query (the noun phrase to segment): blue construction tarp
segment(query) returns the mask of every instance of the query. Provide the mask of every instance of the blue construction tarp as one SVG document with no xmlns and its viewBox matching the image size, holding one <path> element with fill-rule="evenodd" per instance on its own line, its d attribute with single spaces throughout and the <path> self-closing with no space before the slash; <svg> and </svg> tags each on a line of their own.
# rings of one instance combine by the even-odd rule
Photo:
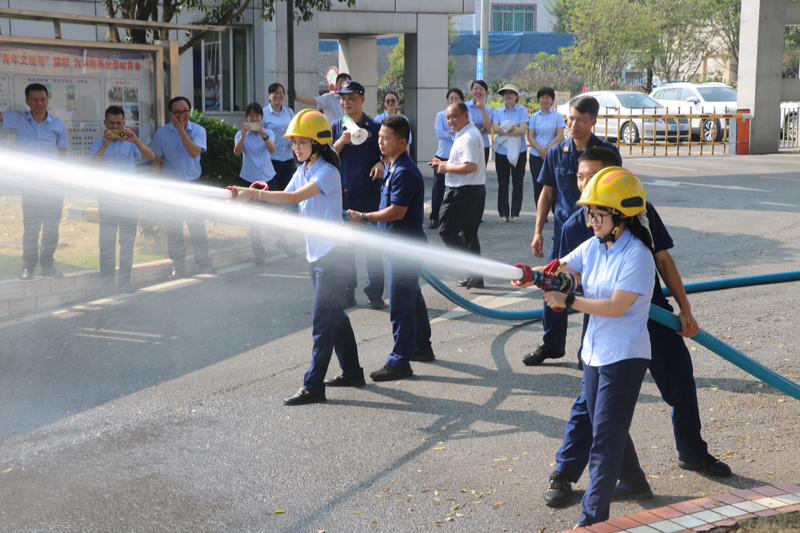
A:
<svg viewBox="0 0 800 533">
<path fill-rule="evenodd" d="M 550 54 L 558 54 L 560 49 L 572 46 L 574 42 L 574 35 L 558 33 L 498 33 L 489 32 L 489 55 L 537 54 L 543 52 Z M 480 45 L 480 34 L 467 34 L 463 33 L 450 44 L 449 53 L 453 55 L 475 55 Z"/>
</svg>

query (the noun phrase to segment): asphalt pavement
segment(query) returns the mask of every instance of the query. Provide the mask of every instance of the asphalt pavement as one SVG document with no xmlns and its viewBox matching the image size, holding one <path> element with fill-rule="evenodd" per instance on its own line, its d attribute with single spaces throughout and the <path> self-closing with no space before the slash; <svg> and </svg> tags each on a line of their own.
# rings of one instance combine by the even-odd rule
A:
<svg viewBox="0 0 800 533">
<path fill-rule="evenodd" d="M 435 363 L 413 363 L 415 377 L 352 389 L 328 389 L 326 403 L 286 408 L 281 401 L 299 388 L 310 359 L 312 290 L 303 253 L 292 259 L 277 253 L 263 266 L 246 265 L 48 312 L 0 322 L 0 532 L 105 532 L 109 531 L 300 532 L 427 531 L 440 527 L 454 531 L 559 531 L 572 528 L 580 513 L 578 500 L 563 510 L 550 510 L 541 499 L 582 376 L 575 365 L 581 317 L 571 315 L 566 357 L 532 369 L 521 361 L 541 341 L 541 324 L 499 321 L 453 310 L 454 306 L 430 287 L 422 285 L 432 323 Z M 685 283 L 796 270 L 800 251 L 800 154 L 772 156 L 624 157 L 625 165 L 643 179 L 647 192 L 675 240 L 674 256 Z M 649 376 L 645 378 L 631 432 L 656 497 L 650 501 L 613 503 L 612 517 L 718 492 L 800 480 L 797 444 L 798 401 L 781 394 L 691 341 L 704 435 L 711 451 L 733 468 L 733 478 L 711 479 L 677 468 L 669 410 Z M 797 382 L 800 284 L 789 283 L 690 295 L 700 327 Z M 485 257 L 506 263 L 544 264 L 530 253 L 535 210 L 529 173 L 521 224 L 497 224 L 495 176 L 488 180 L 487 209 L 480 232 Z M 381 367 L 392 346 L 389 311 L 369 309 L 359 288 L 358 306 L 349 311 L 366 374 Z M 539 291 L 515 292 L 507 280 L 487 279 L 486 289 L 465 291 L 453 283 L 463 274 L 455 263 L 452 270 L 432 269 L 453 288 L 480 304 L 514 311 L 541 307 Z M 442 244 L 434 231 L 427 231 L 432 246 Z M 363 288 L 364 262 L 360 255 L 359 276 Z M 589 483 L 585 473 L 577 491 Z"/>
</svg>

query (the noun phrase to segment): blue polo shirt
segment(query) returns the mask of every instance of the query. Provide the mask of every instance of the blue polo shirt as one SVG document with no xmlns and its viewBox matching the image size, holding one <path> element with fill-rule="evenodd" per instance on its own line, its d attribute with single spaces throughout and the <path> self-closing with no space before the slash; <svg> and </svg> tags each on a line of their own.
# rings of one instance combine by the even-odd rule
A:
<svg viewBox="0 0 800 533">
<path fill-rule="evenodd" d="M 385 117 L 390 116 L 387 110 L 384 112 L 379 114 L 373 117 L 373 121 L 377 123 L 379 127 L 382 125 L 382 122 Z M 413 139 L 413 135 L 409 131 L 409 140 L 408 145 L 412 144 Z M 401 114 L 399 115 L 406 119 L 406 121 L 410 123 L 405 115 Z"/>
<path fill-rule="evenodd" d="M 584 152 L 576 150 L 572 139 L 565 139 L 549 149 L 537 181 L 543 184 L 554 188 L 555 223 L 554 228 L 554 244 L 560 239 L 561 229 L 563 225 L 570 216 L 579 207 L 575 204 L 581 196 L 577 184 L 578 157 Z M 592 134 L 586 148 L 599 147 L 607 148 L 617 154 L 619 165 L 623 164 L 618 149 L 612 144 L 599 138 Z"/>
<path fill-rule="evenodd" d="M 110 142 L 103 155 L 103 166 L 128 173 L 135 173 L 135 167 L 136 157 L 141 158 L 142 154 L 136 145 L 132 142 L 120 140 Z M 90 148 L 90 159 L 101 149 L 104 140 L 101 138 L 94 141 Z"/>
<path fill-rule="evenodd" d="M 518 126 L 523 123 L 527 123 L 529 119 L 529 115 L 527 109 L 515 103 L 513 108 L 509 111 L 505 105 L 498 108 L 493 111 L 493 123 L 497 125 L 495 132 L 496 135 L 504 135 L 499 127 L 504 121 L 512 121 Z M 521 138 L 520 149 L 520 153 L 527 151 L 526 133 L 518 136 Z M 499 145 L 496 149 L 496 153 L 502 155 L 507 155 L 507 149 L 505 145 Z"/>
<path fill-rule="evenodd" d="M 239 177 L 251 183 L 261 180 L 267 182 L 273 179 L 276 173 L 273 167 L 269 152 L 266 147 L 265 142 L 259 134 L 252 132 L 247 132 L 245 137 L 243 151 L 242 150 L 243 162 Z M 271 129 L 265 128 L 264 130 L 268 139 L 274 141 L 275 134 Z M 242 131 L 238 131 L 235 136 L 235 143 L 238 143 L 242 135 Z"/>
<path fill-rule="evenodd" d="M 4 129 L 15 130 L 17 147 L 21 150 L 46 157 L 59 157 L 61 148 L 65 149 L 69 147 L 65 124 L 62 120 L 48 112 L 45 119 L 40 123 L 36 122 L 30 110 L 22 112 L 6 111 L 2 113 L 3 119 L 0 123 Z"/>
<path fill-rule="evenodd" d="M 189 180 L 194 180 L 200 177 L 201 173 L 200 156 L 191 157 L 184 146 L 179 133 L 172 122 L 156 130 L 151 144 L 151 148 L 155 155 L 163 157 L 162 170 L 162 175 Z M 201 148 L 201 153 L 207 151 L 206 130 L 201 126 L 190 121 L 185 128 L 187 134 L 192 142 Z"/>
<path fill-rule="evenodd" d="M 565 128 L 565 122 L 563 116 L 552 107 L 545 114 L 540 110 L 532 114 L 528 123 L 528 130 L 535 130 L 534 137 L 539 146 L 546 146 L 552 142 L 555 137 L 558 128 Z M 531 155 L 541 158 L 538 152 L 531 147 L 530 152 Z"/>
<path fill-rule="evenodd" d="M 620 317 L 609 317 L 590 315 L 588 326 L 583 340 L 582 359 L 584 364 L 595 367 L 609 365 L 620 361 L 637 358 L 651 359 L 651 345 L 647 325 L 655 277 L 655 263 L 650 249 L 626 229 L 609 249 L 596 238 L 589 239 L 563 259 L 569 267 L 581 274 L 585 298 L 594 299 L 610 299 L 615 289 L 637 293 L 635 300 Z"/>
<path fill-rule="evenodd" d="M 346 209 L 354 209 L 360 211 L 372 211 L 376 210 L 380 202 L 382 180 L 372 180 L 370 173 L 371 168 L 382 158 L 378 144 L 378 134 L 381 126 L 364 113 L 361 121 L 357 123 L 358 126 L 367 130 L 369 135 L 366 141 L 360 145 L 349 144 L 343 147 L 340 154 L 340 170 L 342 181 L 342 185 L 346 191 Z M 333 142 L 337 141 L 342 135 L 344 128 L 342 119 L 332 123 Z"/>
<path fill-rule="evenodd" d="M 380 206 L 381 210 L 393 205 L 408 208 L 403 219 L 391 222 L 378 222 L 378 228 L 390 234 L 400 234 L 426 240 L 426 236 L 422 228 L 424 214 L 425 186 L 422 174 L 407 152 L 403 152 L 387 170 L 384 176 Z"/>
<path fill-rule="evenodd" d="M 475 106 L 472 100 L 465 102 L 468 109 L 470 121 L 474 123 L 478 130 L 482 129 L 484 127 L 482 111 Z M 489 129 L 486 132 L 482 133 L 482 137 L 485 149 L 491 146 L 489 139 Z M 490 121 L 492 121 L 494 111 L 492 107 L 488 105 L 485 105 L 487 115 Z"/>
<path fill-rule="evenodd" d="M 580 246 L 584 242 L 594 237 L 593 230 L 584 217 L 585 208 L 580 208 L 563 224 L 560 245 L 557 256 L 561 259 Z M 654 253 L 673 248 L 674 244 L 672 238 L 657 212 L 650 202 L 646 202 L 646 210 L 649 222 L 650 231 L 653 239 Z M 660 281 L 656 272 L 652 303 L 671 312 L 673 309 L 662 290 Z"/>
<path fill-rule="evenodd" d="M 282 161 L 293 160 L 294 155 L 288 138 L 284 137 L 287 128 L 295 114 L 293 110 L 287 107 L 282 105 L 280 113 L 276 112 L 270 103 L 264 109 L 264 116 L 262 122 L 262 127 L 266 130 L 270 130 L 274 133 L 275 149 L 271 156 L 271 160 Z"/>
<path fill-rule="evenodd" d="M 307 162 L 297 169 L 285 191 L 290 192 L 298 190 L 309 183 L 314 183 L 322 190 L 318 194 L 299 203 L 298 207 L 301 215 L 306 217 L 319 219 L 338 224 L 343 224 L 342 215 L 342 198 L 341 181 L 338 170 L 332 165 L 321 158 L 317 159 L 309 169 Z M 327 254 L 336 244 L 336 240 L 312 235 L 306 234 L 307 261 L 312 262 L 317 261 Z"/>
<path fill-rule="evenodd" d="M 435 156 L 441 159 L 446 159 L 448 158 L 455 139 L 455 133 L 446 133 L 452 130 L 446 120 L 446 109 L 437 113 L 435 121 L 435 129 L 436 135 L 439 141 L 438 147 Z"/>
</svg>

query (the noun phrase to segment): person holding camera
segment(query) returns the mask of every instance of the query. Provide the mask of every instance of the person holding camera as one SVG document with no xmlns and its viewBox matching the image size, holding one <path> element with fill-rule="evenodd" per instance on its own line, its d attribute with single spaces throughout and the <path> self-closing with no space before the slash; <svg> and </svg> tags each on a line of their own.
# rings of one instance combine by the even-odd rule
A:
<svg viewBox="0 0 800 533">
<path fill-rule="evenodd" d="M 120 250 L 118 283 L 121 290 L 129 293 L 136 292 L 131 283 L 131 275 L 133 260 L 133 252 L 138 220 L 138 215 L 129 204 L 106 194 L 99 197 L 99 244 L 101 283 L 101 296 L 113 292 L 116 257 L 115 247 L 118 233 Z M 90 162 L 120 172 L 134 174 L 136 157 L 151 161 L 156 157 L 151 149 L 142 143 L 132 129 L 126 128 L 124 110 L 118 106 L 111 106 L 106 109 L 104 124 L 106 128 L 101 138 L 94 141 L 90 149 Z"/>
</svg>

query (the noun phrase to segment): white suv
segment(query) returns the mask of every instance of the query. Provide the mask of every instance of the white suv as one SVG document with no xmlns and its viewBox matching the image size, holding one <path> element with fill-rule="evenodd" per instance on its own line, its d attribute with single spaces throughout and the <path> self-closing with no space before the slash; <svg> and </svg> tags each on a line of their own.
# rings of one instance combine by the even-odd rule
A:
<svg viewBox="0 0 800 533">
<path fill-rule="evenodd" d="M 653 90 L 650 95 L 664 106 L 670 113 L 693 114 L 709 113 L 714 114 L 734 113 L 737 108 L 737 94 L 735 89 L 723 83 L 706 83 L 702 84 L 686 83 L 673 83 L 664 85 Z M 724 131 L 722 121 L 710 119 L 703 120 L 702 126 L 700 119 L 691 119 L 691 125 L 693 133 L 702 134 L 702 140 L 709 142 L 722 140 Z"/>
</svg>

